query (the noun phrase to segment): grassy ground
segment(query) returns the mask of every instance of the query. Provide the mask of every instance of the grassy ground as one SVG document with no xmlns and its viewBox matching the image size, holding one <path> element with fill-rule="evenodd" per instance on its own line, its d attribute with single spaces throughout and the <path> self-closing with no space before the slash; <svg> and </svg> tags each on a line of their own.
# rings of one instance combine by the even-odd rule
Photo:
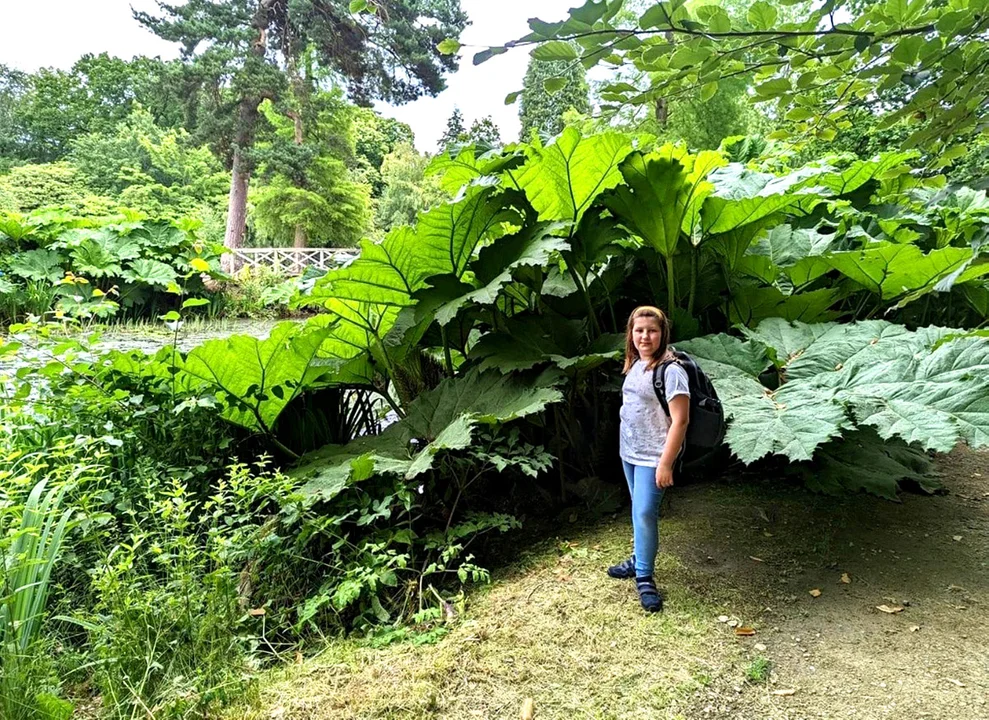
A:
<svg viewBox="0 0 989 720">
<path fill-rule="evenodd" d="M 624 514 L 590 525 L 561 521 L 555 536 L 535 543 L 470 598 L 466 611 L 441 641 L 429 646 L 407 642 L 376 649 L 356 640 L 331 642 L 322 654 L 270 675 L 263 686 L 259 706 L 235 711 L 236 717 L 328 720 L 350 718 L 519 718 L 530 698 L 537 719 L 727 718 L 795 720 L 799 718 L 940 718 L 956 720 L 989 719 L 989 612 L 989 525 L 989 456 L 961 450 L 940 463 L 947 494 L 928 497 L 905 495 L 900 505 L 861 496 L 836 500 L 753 480 L 695 484 L 671 492 L 661 525 L 662 549 L 656 574 L 667 593 L 667 611 L 654 617 L 641 612 L 631 583 L 607 579 L 604 567 L 628 553 L 630 524 Z M 737 635 L 735 627 L 753 628 L 755 635 Z"/>
</svg>

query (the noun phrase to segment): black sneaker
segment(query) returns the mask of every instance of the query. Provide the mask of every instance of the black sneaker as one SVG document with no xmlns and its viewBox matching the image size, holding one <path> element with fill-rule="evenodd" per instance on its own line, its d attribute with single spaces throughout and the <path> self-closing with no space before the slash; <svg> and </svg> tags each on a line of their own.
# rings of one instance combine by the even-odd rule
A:
<svg viewBox="0 0 989 720">
<path fill-rule="evenodd" d="M 636 589 L 640 598 L 640 603 L 644 610 L 648 612 L 658 612 L 663 610 L 664 599 L 657 587 L 651 576 L 642 577 L 636 578 Z"/>
<path fill-rule="evenodd" d="M 631 579 L 635 577 L 635 558 L 634 555 L 632 557 L 608 568 L 607 573 L 610 577 L 617 579 Z"/>
</svg>

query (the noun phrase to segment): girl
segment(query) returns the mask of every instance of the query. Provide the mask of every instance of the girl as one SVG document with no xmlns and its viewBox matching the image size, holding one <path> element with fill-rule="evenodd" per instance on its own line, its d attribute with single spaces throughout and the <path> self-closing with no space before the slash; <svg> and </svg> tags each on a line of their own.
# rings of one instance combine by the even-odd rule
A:
<svg viewBox="0 0 989 720">
<path fill-rule="evenodd" d="M 664 490 L 673 485 L 673 467 L 683 445 L 689 418 L 689 383 L 687 373 L 674 359 L 669 347 L 670 323 L 665 314 L 656 307 L 642 306 L 632 311 L 627 324 L 622 408 L 620 414 L 620 454 L 632 501 L 633 557 L 607 569 L 613 578 L 634 578 L 642 607 L 651 612 L 662 610 L 663 599 L 652 577 L 658 548 L 658 514 Z M 653 384 L 654 369 L 670 359 L 664 374 L 665 390 L 670 416 L 664 413 Z"/>
</svg>

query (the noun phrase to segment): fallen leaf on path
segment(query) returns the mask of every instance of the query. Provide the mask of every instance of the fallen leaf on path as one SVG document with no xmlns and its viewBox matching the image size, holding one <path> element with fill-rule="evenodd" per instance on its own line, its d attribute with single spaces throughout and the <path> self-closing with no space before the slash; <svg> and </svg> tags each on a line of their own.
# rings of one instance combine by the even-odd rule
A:
<svg viewBox="0 0 989 720">
<path fill-rule="evenodd" d="M 777 690 L 771 691 L 770 695 L 783 696 L 787 696 L 796 694 L 796 689 L 781 689 Z"/>
<path fill-rule="evenodd" d="M 761 643 L 757 643 L 754 645 L 754 649 L 760 652 L 762 652 L 766 651 L 767 647 L 767 646 Z"/>
<path fill-rule="evenodd" d="M 727 622 L 727 626 L 734 628 L 739 625 L 739 621 L 734 619 L 732 619 Z"/>
<path fill-rule="evenodd" d="M 896 614 L 902 612 L 905 608 L 902 606 L 897 605 L 893 606 L 889 606 L 884 604 L 882 605 L 876 606 L 876 609 L 888 614 Z"/>
<path fill-rule="evenodd" d="M 730 618 L 726 615 L 722 615 L 717 618 L 717 619 L 719 623 L 727 623 L 729 619 Z"/>
<path fill-rule="evenodd" d="M 952 678 L 947 678 L 947 677 L 944 679 L 958 687 L 963 688 L 965 687 L 964 683 Z"/>
<path fill-rule="evenodd" d="M 764 563 L 763 562 L 765 561 L 761 558 L 753 556 L 749 556 L 750 559 L 756 562 Z"/>
<path fill-rule="evenodd" d="M 948 591 L 953 591 L 964 592 L 965 588 L 962 587 L 957 585 L 952 584 L 948 586 Z"/>
<path fill-rule="evenodd" d="M 848 573 L 843 573 L 840 578 L 840 582 L 845 584 L 849 584 L 851 583 L 851 579 Z"/>
<path fill-rule="evenodd" d="M 266 610 L 263 608 L 256 608 L 254 609 L 249 609 L 248 614 L 253 617 L 258 617 L 266 615 Z"/>
<path fill-rule="evenodd" d="M 303 656 L 301 652 L 300 651 L 296 651 L 294 657 L 294 662 L 297 664 L 302 664 L 303 662 Z"/>
<path fill-rule="evenodd" d="M 744 626 L 746 627 L 737 627 L 734 632 L 736 636 L 752 636 L 756 634 L 755 629 L 750 627 Z"/>
<path fill-rule="evenodd" d="M 920 630 L 920 626 L 916 625 L 910 627 L 910 631 L 912 632 L 916 632 Z"/>
<path fill-rule="evenodd" d="M 810 590 L 809 593 L 812 597 L 817 597 L 821 596 L 822 592 L 820 589 L 815 588 Z"/>
<path fill-rule="evenodd" d="M 963 536 L 959 535 L 952 536 L 954 541 L 959 542 L 963 539 Z"/>
<path fill-rule="evenodd" d="M 535 713 L 534 700 L 531 698 L 526 698 L 522 707 L 520 716 L 521 720 L 533 720 Z"/>
</svg>

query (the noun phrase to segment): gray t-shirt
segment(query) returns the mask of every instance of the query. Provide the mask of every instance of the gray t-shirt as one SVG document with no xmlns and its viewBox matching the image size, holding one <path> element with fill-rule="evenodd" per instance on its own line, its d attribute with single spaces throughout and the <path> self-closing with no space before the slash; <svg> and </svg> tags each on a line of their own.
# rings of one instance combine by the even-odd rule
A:
<svg viewBox="0 0 989 720">
<path fill-rule="evenodd" d="M 627 374 L 622 387 L 623 401 L 620 413 L 620 457 L 630 464 L 653 468 L 657 466 L 664 450 L 669 425 L 669 421 L 659 402 L 652 382 L 653 372 L 643 360 L 637 360 Z M 689 395 L 689 380 L 686 372 L 680 365 L 673 363 L 667 367 L 665 375 L 666 398 L 668 402 L 678 395 Z"/>
</svg>

